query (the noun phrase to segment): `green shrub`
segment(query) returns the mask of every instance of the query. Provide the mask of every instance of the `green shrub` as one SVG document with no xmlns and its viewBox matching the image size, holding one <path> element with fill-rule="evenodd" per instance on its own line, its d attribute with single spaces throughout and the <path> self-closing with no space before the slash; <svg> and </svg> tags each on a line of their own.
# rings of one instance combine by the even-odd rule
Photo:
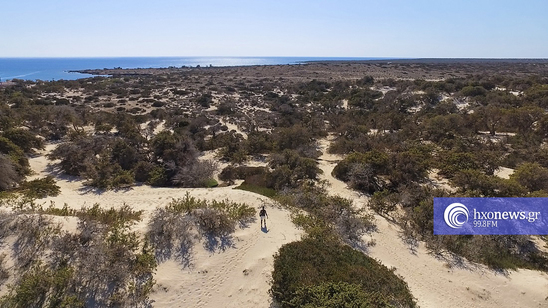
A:
<svg viewBox="0 0 548 308">
<path fill-rule="evenodd" d="M 204 184 L 205 187 L 210 188 L 217 187 L 219 185 L 217 181 L 216 180 L 211 178 L 211 179 L 206 180 Z"/>
<path fill-rule="evenodd" d="M 210 207 L 221 211 L 227 214 L 231 220 L 240 222 L 244 223 L 250 219 L 254 218 L 256 212 L 254 208 L 251 207 L 244 203 L 238 203 L 232 202 L 228 200 L 219 201 L 213 200 L 209 205 Z"/>
<path fill-rule="evenodd" d="M 277 196 L 277 194 L 276 190 L 262 186 L 255 185 L 245 182 L 240 185 L 234 188 L 234 189 L 238 189 L 248 191 L 262 195 L 271 198 L 273 198 Z"/>
<path fill-rule="evenodd" d="M 304 181 L 311 180 L 317 180 L 317 176 L 323 172 L 317 165 L 316 160 L 306 157 L 302 157 L 298 152 L 291 150 L 285 150 L 278 154 L 272 154 L 269 160 L 269 167 L 274 170 L 267 175 L 267 179 L 270 188 L 280 190 L 287 187 L 294 188 L 296 187 Z"/>
<path fill-rule="evenodd" d="M 308 238 L 301 241 L 290 243 L 282 246 L 274 258 L 274 270 L 272 274 L 272 283 L 271 292 L 276 300 L 284 307 L 293 307 L 293 303 L 314 307 L 314 303 L 321 298 L 336 302 L 342 299 L 345 293 L 356 302 L 347 302 L 348 307 L 355 307 L 369 299 L 370 307 L 417 307 L 406 283 L 386 267 L 373 259 L 360 252 L 331 240 L 324 240 Z M 332 291 L 329 295 L 325 293 L 328 289 Z"/>
<path fill-rule="evenodd" d="M 50 220 L 41 215 L 12 215 L 12 226 L 8 229 L 17 237 L 14 252 L 17 257 L 15 270 L 21 273 L 8 288 L 7 293 L 0 300 L 0 307 L 85 307 L 87 302 L 104 307 L 145 307 L 151 304 L 148 299 L 154 283 L 152 275 L 156 267 L 156 263 L 147 244 L 141 245 L 136 233 L 128 231 L 125 226 L 120 225 L 110 228 L 105 228 L 93 220 L 88 220 L 91 216 L 81 217 L 76 234 L 62 232 L 52 224 Z"/>
<path fill-rule="evenodd" d="M 53 269 L 39 262 L 33 266 L 30 270 L 24 273 L 17 284 L 9 287 L 9 293 L 0 299 L 0 305 L 3 307 L 85 307 L 84 302 L 73 297 L 64 294 L 74 274 L 73 268 L 67 267 L 61 267 L 57 269 Z M 66 305 L 71 302 L 71 306 Z"/>
<path fill-rule="evenodd" d="M 223 237 L 235 231 L 235 225 L 232 220 L 227 213 L 214 208 L 202 208 L 193 211 L 192 215 L 196 221 L 199 228 L 202 233 L 207 236 L 219 237 Z"/>
<path fill-rule="evenodd" d="M 462 88 L 460 92 L 461 95 L 466 96 L 473 96 L 471 97 L 479 96 L 483 96 L 488 92 L 481 86 L 467 86 L 463 88 Z"/>
<path fill-rule="evenodd" d="M 548 190 L 548 169 L 543 167 L 537 163 L 523 163 L 511 174 L 510 178 L 516 181 L 531 191 Z"/>
<path fill-rule="evenodd" d="M 184 198 L 180 198 L 174 199 L 166 206 L 166 210 L 174 213 L 181 214 L 190 214 L 193 210 L 201 208 L 205 208 L 208 206 L 207 201 L 198 199 L 192 196 L 187 192 Z"/>
<path fill-rule="evenodd" d="M 350 173 L 353 165 L 358 164 L 363 165 L 367 164 L 371 166 L 373 172 L 381 174 L 386 174 L 387 170 L 388 170 L 389 158 L 386 153 L 374 150 L 363 153 L 357 152 L 350 154 L 337 164 L 333 170 L 332 175 L 339 179 L 343 181 L 350 181 Z"/>
<path fill-rule="evenodd" d="M 134 211 L 128 204 L 124 204 L 121 208 L 117 209 L 112 207 L 109 209 L 105 209 L 101 208 L 99 204 L 95 203 L 91 208 L 86 207 L 82 207 L 82 209 L 76 212 L 76 216 L 83 220 L 91 220 L 99 222 L 105 225 L 114 227 L 126 224 L 133 221 L 140 221 L 143 211 Z"/>
<path fill-rule="evenodd" d="M 147 237 L 154 246 L 156 259 L 160 261 L 168 259 L 175 255 L 185 266 L 189 264 L 189 255 L 193 242 L 192 225 L 196 226 L 201 235 L 207 239 L 204 244 L 208 250 L 213 250 L 218 247 L 224 248 L 231 234 L 235 229 L 237 224 L 244 225 L 255 218 L 255 209 L 244 204 L 231 202 L 227 200 L 219 201 L 207 201 L 198 199 L 187 193 L 184 198 L 173 199 L 166 207 L 155 210 L 150 221 Z"/>
<path fill-rule="evenodd" d="M 467 152 L 458 152 L 448 151 L 440 153 L 441 159 L 438 160 L 438 166 L 440 170 L 440 174 L 451 178 L 459 171 L 463 170 L 472 169 L 480 169 L 474 154 Z"/>
<path fill-rule="evenodd" d="M 60 191 L 60 187 L 56 183 L 56 182 L 52 176 L 46 176 L 46 177 L 29 181 L 22 182 L 19 188 L 20 191 L 32 198 L 38 198 L 36 199 L 44 198 L 48 196 L 55 196 L 59 195 Z"/>
<path fill-rule="evenodd" d="M 110 187 L 115 189 L 118 188 L 128 187 L 134 184 L 134 176 L 130 171 L 124 170 L 119 170 L 113 177 L 110 184 Z"/>
<path fill-rule="evenodd" d="M 364 291 L 360 285 L 343 282 L 323 282 L 317 285 L 302 287 L 296 290 L 295 295 L 288 303 L 290 307 L 317 308 L 322 308 L 343 307 L 341 308 L 360 307 L 364 308 L 371 307 L 391 307 L 388 303 L 384 302 L 382 298 L 371 298 L 377 294 L 371 294 Z"/>
<path fill-rule="evenodd" d="M 379 214 L 385 216 L 389 214 L 397 209 L 397 205 L 399 201 L 399 196 L 397 193 L 393 193 L 387 190 L 379 191 L 374 193 L 369 201 L 369 207 Z"/>
<path fill-rule="evenodd" d="M 4 131 L 1 135 L 11 141 L 20 148 L 26 153 L 31 153 L 33 149 L 44 149 L 44 141 L 28 130 L 24 129 L 18 129 L 12 128 Z"/>
<path fill-rule="evenodd" d="M 148 174 L 148 178 L 146 182 L 148 185 L 159 187 L 166 186 L 168 181 L 167 176 L 165 169 L 159 166 L 155 166 Z"/>
<path fill-rule="evenodd" d="M 76 216 L 77 210 L 69 208 L 67 203 L 65 203 L 61 209 L 54 207 L 54 202 L 51 202 L 50 206 L 48 208 L 41 210 L 42 213 L 51 215 L 60 216 Z"/>
<path fill-rule="evenodd" d="M 23 150 L 18 146 L 8 139 L 0 136 L 0 155 L 4 154 L 10 159 L 13 164 L 18 175 L 22 176 L 27 175 L 31 172 L 30 167 L 28 160 L 25 155 Z"/>
<path fill-rule="evenodd" d="M 139 161 L 135 166 L 133 170 L 134 177 L 136 182 L 141 182 L 145 183 L 145 182 L 149 181 L 150 175 L 151 172 L 155 169 L 156 165 L 152 163 L 145 161 Z"/>
<path fill-rule="evenodd" d="M 373 216 L 364 212 L 364 210 L 356 210 L 353 206 L 352 201 L 338 196 L 328 196 L 324 187 L 310 186 L 304 185 L 298 189 L 287 191 L 277 197 L 276 200 L 283 205 L 301 211 L 306 211 L 308 215 L 297 214 L 294 218 L 299 226 L 302 222 L 302 226 L 307 232 L 312 231 L 316 234 L 324 233 L 330 236 L 334 236 L 352 245 L 359 245 L 363 244 L 362 239 L 363 235 L 374 230 L 375 228 Z"/>
<path fill-rule="evenodd" d="M 291 216 L 292 221 L 297 227 L 302 228 L 309 237 L 314 238 L 332 238 L 336 239 L 336 236 L 331 228 L 327 222 L 315 215 L 302 213 L 303 212 L 293 212 Z"/>
</svg>

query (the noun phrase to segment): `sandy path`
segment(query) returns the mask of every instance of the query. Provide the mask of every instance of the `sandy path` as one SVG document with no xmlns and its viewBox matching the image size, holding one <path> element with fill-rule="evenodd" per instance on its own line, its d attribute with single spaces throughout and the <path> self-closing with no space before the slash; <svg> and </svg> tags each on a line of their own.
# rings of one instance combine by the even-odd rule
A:
<svg viewBox="0 0 548 308">
<path fill-rule="evenodd" d="M 224 250 L 210 251 L 205 249 L 202 242 L 198 242 L 194 245 L 190 265 L 185 267 L 173 259 L 159 264 L 155 277 L 157 284 L 151 297 L 154 307 L 269 307 L 273 306 L 269 293 L 271 274 L 273 267 L 273 256 L 283 244 L 298 240 L 302 233 L 291 223 L 288 211 L 268 205 L 268 230 L 262 229 L 258 220 L 243 229 L 238 229 L 233 235 L 232 246 Z M 153 188 L 147 185 L 137 186 L 126 190 L 110 191 L 98 191 L 90 190 L 77 178 L 63 176 L 55 178 L 61 189 L 60 196 L 37 200 L 47 206 L 53 201 L 56 207 L 62 207 L 66 202 L 70 208 L 79 208 L 99 203 L 103 208 L 121 207 L 124 203 L 130 205 L 134 210 L 144 210 L 144 219 L 132 228 L 142 233 L 146 232 L 150 215 L 156 208 L 166 206 L 173 198 L 182 198 L 188 193 L 199 199 L 216 200 L 228 199 L 235 202 L 243 202 L 258 209 L 264 204 L 267 198 L 247 191 L 236 190 L 231 187 L 223 187 L 204 189 Z M 52 174 L 45 157 L 42 155 L 29 159 L 31 167 L 35 172 L 34 178 L 41 177 Z M 42 154 L 47 153 L 56 146 L 50 144 Z M 74 229 L 76 222 L 71 220 L 67 228 Z M 62 217 L 59 221 L 67 220 Z"/>
<path fill-rule="evenodd" d="M 399 237 L 400 228 L 380 216 L 375 215 L 378 231 L 371 236 L 376 242 L 375 246 L 370 248 L 368 254 L 390 268 L 395 267 L 397 273 L 407 282 L 412 293 L 417 299 L 418 304 L 423 308 L 436 307 L 488 307 L 499 308 L 506 307 L 510 308 L 519 307 L 548 307 L 548 275 L 542 272 L 526 270 L 512 271 L 506 276 L 495 272 L 483 266 L 466 262 L 460 267 L 455 266 L 449 267 L 446 261 L 438 259 L 427 251 L 421 242 L 414 252 Z M 328 190 L 333 194 L 353 199 L 356 206 L 366 206 L 368 199 L 347 188 L 346 184 L 334 178 L 331 173 L 336 164 L 336 157 L 325 153 L 319 158 L 320 167 L 324 173 L 321 178 L 326 180 L 331 184 Z M 329 146 L 329 140 L 320 140 L 320 146 L 323 151 Z"/>
<path fill-rule="evenodd" d="M 268 293 L 273 265 L 273 256 L 283 244 L 300 239 L 299 233 L 289 220 L 285 211 L 273 208 L 269 208 L 269 226 L 268 231 L 262 231 L 258 223 L 253 224 L 250 228 L 239 230 L 234 234 L 234 247 L 222 252 L 207 252 L 199 243 L 195 247 L 193 263 L 191 267 L 185 268 L 173 261 L 163 263 L 159 266 L 156 277 L 158 291 L 151 298 L 156 301 L 154 307 L 270 307 L 272 303 Z"/>
</svg>

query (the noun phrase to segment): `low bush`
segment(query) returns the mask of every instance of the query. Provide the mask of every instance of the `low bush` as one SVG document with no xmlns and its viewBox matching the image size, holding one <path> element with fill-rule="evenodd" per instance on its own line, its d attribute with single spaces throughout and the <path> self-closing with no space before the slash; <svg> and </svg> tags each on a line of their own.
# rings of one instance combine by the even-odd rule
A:
<svg viewBox="0 0 548 308">
<path fill-rule="evenodd" d="M 14 270 L 17 278 L 7 287 L 7 292 L 0 300 L 0 307 L 84 307 L 89 305 L 108 306 L 148 307 L 151 303 L 148 299 L 154 283 L 152 276 L 156 266 L 156 262 L 147 243 L 142 243 L 135 232 L 130 232 L 122 221 L 127 221 L 126 217 L 136 215 L 127 207 L 119 211 L 112 210 L 101 210 L 97 206 L 80 212 L 68 209 L 49 212 L 50 208 L 43 213 L 54 214 L 74 214 L 80 217 L 76 234 L 61 231 L 58 225 L 53 224 L 50 217 L 40 214 L 14 214 L 0 215 L 0 227 L 3 236 L 16 236 L 16 241 L 12 249 L 16 259 Z"/>
<path fill-rule="evenodd" d="M 56 183 L 56 182 L 52 176 L 46 176 L 46 177 L 29 181 L 25 181 L 19 186 L 19 190 L 26 195 L 32 198 L 38 198 L 36 199 L 44 198 L 50 196 L 55 196 L 59 195 L 60 191 L 60 187 Z"/>
<path fill-rule="evenodd" d="M 291 307 L 323 308 L 340 307 L 387 307 L 391 306 L 380 296 L 368 293 L 362 289 L 360 285 L 343 282 L 323 282 L 316 285 L 301 287 L 295 291 L 295 296 L 287 303 Z"/>
<path fill-rule="evenodd" d="M 340 239 L 349 244 L 356 246 L 363 246 L 362 236 L 376 229 L 372 215 L 366 213 L 362 210 L 355 210 L 351 200 L 336 196 L 328 196 L 324 187 L 310 186 L 305 185 L 298 189 L 286 191 L 275 199 L 285 206 L 302 211 L 306 211 L 308 215 L 297 214 L 294 219 L 298 226 L 300 223 L 309 235 L 314 235 L 311 233 L 326 234 L 330 234 Z"/>
<path fill-rule="evenodd" d="M 31 153 L 35 149 L 44 149 L 44 142 L 41 138 L 36 136 L 35 134 L 28 130 L 24 129 L 17 129 L 13 128 L 5 131 L 1 133 L 1 136 L 8 139 L 20 148 L 26 153 Z"/>
<path fill-rule="evenodd" d="M 205 243 L 207 249 L 213 249 L 224 242 L 236 228 L 237 224 L 244 225 L 255 218 L 255 209 L 245 204 L 231 202 L 227 200 L 219 201 L 205 201 L 191 196 L 188 192 L 185 197 L 172 200 L 166 207 L 155 210 L 150 221 L 147 237 L 154 247 L 157 260 L 162 261 L 174 256 L 185 265 L 189 265 L 189 256 L 193 243 L 194 236 L 192 227 L 196 227 L 200 235 L 208 239 Z"/>
<path fill-rule="evenodd" d="M 217 163 L 211 160 L 207 160 L 205 161 L 196 161 L 195 163 L 189 164 L 179 167 L 176 173 L 171 180 L 172 184 L 176 186 L 189 187 L 208 187 L 208 182 L 210 185 L 213 174 L 217 169 Z"/>
<path fill-rule="evenodd" d="M 350 154 L 343 160 L 338 163 L 333 170 L 332 175 L 339 179 L 346 182 L 351 182 L 356 189 L 365 190 L 368 192 L 373 192 L 377 190 L 382 186 L 382 182 L 378 175 L 387 174 L 389 166 L 389 157 L 386 153 L 378 151 L 371 151 L 364 153 L 357 152 Z"/>
<path fill-rule="evenodd" d="M 191 217 L 172 211 L 167 208 L 159 208 L 154 211 L 148 226 L 147 238 L 152 244 L 155 250 L 155 256 L 158 261 L 164 261 L 174 256 L 188 265 L 188 254 L 193 243 L 193 235 L 191 231 L 192 223 Z"/>
<path fill-rule="evenodd" d="M 272 286 L 270 291 L 276 300 L 284 307 L 327 307 L 328 303 L 335 303 L 344 302 L 344 306 L 355 307 L 417 307 L 406 283 L 392 271 L 368 256 L 347 246 L 332 240 L 307 238 L 300 241 L 287 244 L 282 246 L 274 258 L 274 270 L 272 274 Z"/>
<path fill-rule="evenodd" d="M 197 225 L 202 233 L 207 236 L 220 237 L 226 236 L 231 233 L 235 231 L 235 225 L 228 215 L 222 211 L 214 208 L 202 208 L 194 211 L 192 215 L 196 221 Z"/>
<path fill-rule="evenodd" d="M 248 191 L 262 195 L 271 198 L 273 198 L 277 196 L 277 194 L 276 190 L 262 186 L 255 185 L 245 182 L 240 185 L 234 188 L 234 189 L 238 189 Z"/>
<path fill-rule="evenodd" d="M 107 226 L 122 226 L 135 221 L 140 221 L 143 211 L 134 211 L 129 205 L 124 203 L 124 205 L 118 209 L 112 207 L 109 209 L 105 209 L 101 208 L 99 204 L 95 203 L 91 208 L 85 207 L 75 213 L 76 216 L 83 220 L 91 220 L 96 221 Z"/>
<path fill-rule="evenodd" d="M 400 202 L 398 193 L 393 193 L 387 190 L 379 191 L 374 193 L 369 201 L 369 207 L 379 214 L 385 216 L 389 215 L 392 212 L 397 209 L 397 204 Z"/>
</svg>

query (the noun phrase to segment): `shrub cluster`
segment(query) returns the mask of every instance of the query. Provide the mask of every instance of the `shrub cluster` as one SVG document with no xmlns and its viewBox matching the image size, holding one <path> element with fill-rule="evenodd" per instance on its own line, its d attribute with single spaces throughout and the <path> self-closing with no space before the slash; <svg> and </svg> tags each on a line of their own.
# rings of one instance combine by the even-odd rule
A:
<svg viewBox="0 0 548 308">
<path fill-rule="evenodd" d="M 345 307 L 349 305 L 353 307 L 417 307 L 406 283 L 392 271 L 366 255 L 334 240 L 315 238 L 307 238 L 300 241 L 283 245 L 275 256 L 271 292 L 275 299 L 284 307 Z"/>
<path fill-rule="evenodd" d="M 56 183 L 52 176 L 46 176 L 46 177 L 29 181 L 25 181 L 20 184 L 19 189 L 22 193 L 32 198 L 38 198 L 36 199 L 44 198 L 50 196 L 55 196 L 59 195 L 60 191 L 60 187 Z"/>
<path fill-rule="evenodd" d="M 15 274 L 17 278 L 13 284 L 8 286 L 8 293 L 0 299 L 0 307 L 83 307 L 91 305 L 114 306 L 148 307 L 151 303 L 148 298 L 154 283 L 152 278 L 156 263 L 152 250 L 146 242 L 142 242 L 135 232 L 129 232 L 127 224 L 121 223 L 119 218 L 127 215 L 127 209 L 117 214 L 115 210 L 103 211 L 96 208 L 84 211 L 86 215 L 81 215 L 76 233 L 63 232 L 58 225 L 52 223 L 51 218 L 41 214 L 22 214 L 18 213 L 4 214 L 0 217 L 2 236 L 16 236 L 16 241 L 13 248 L 16 259 Z"/>
<path fill-rule="evenodd" d="M 219 178 L 224 181 L 231 183 L 236 179 L 244 180 L 243 187 L 253 191 L 262 191 L 268 195 L 273 195 L 275 191 L 280 191 L 284 189 L 296 188 L 307 181 L 312 181 L 317 180 L 317 176 L 322 173 L 314 159 L 300 156 L 296 151 L 288 150 L 282 151 L 284 152 L 272 154 L 268 161 L 268 168 L 264 167 L 228 166 L 222 171 Z"/>
<path fill-rule="evenodd" d="M 156 186 L 204 187 L 209 183 L 217 165 L 210 161 L 200 161 L 192 140 L 182 135 L 166 131 L 160 132 L 149 141 L 144 138 L 139 130 L 130 121 L 117 129 L 123 129 L 125 135 L 119 136 L 99 135 L 91 136 L 83 135 L 73 140 L 59 145 L 49 154 L 48 158 L 60 160 L 59 165 L 62 171 L 70 175 L 82 176 L 88 179 L 87 185 L 103 189 L 121 188 L 133 185 L 135 181 L 144 182 Z"/>
<path fill-rule="evenodd" d="M 507 235 L 503 236 L 495 235 L 460 236 L 456 235 L 433 235 L 433 197 L 446 197 L 451 195 L 445 191 L 426 188 L 415 187 L 412 193 L 406 191 L 400 195 L 405 214 L 400 222 L 403 229 L 403 236 L 409 238 L 425 241 L 428 248 L 437 253 L 448 252 L 468 259 L 468 260 L 485 264 L 492 268 L 500 270 L 508 269 L 525 268 L 548 270 L 548 254 L 539 249 L 529 237 L 524 235 Z"/>
<path fill-rule="evenodd" d="M 231 202 L 227 200 L 210 202 L 193 197 L 188 194 L 184 197 L 172 200 L 166 207 L 155 210 L 150 221 L 147 236 L 149 240 L 153 245 L 156 251 L 156 258 L 160 261 L 175 257 L 188 266 L 189 256 L 195 236 L 192 230 L 197 230 L 201 236 L 206 238 L 204 245 L 208 250 L 223 249 L 230 243 L 230 235 L 235 229 L 238 224 L 245 225 L 255 218 L 255 210 L 245 204 Z"/>
<path fill-rule="evenodd" d="M 354 246 L 363 246 L 362 237 L 364 234 L 375 231 L 374 218 L 363 210 L 358 210 L 354 208 L 351 200 L 336 196 L 329 196 L 324 188 L 319 186 L 303 185 L 302 187 L 293 190 L 285 191 L 275 199 L 282 204 L 294 210 L 293 220 L 296 225 L 303 228 L 310 236 L 324 236 L 327 234 Z"/>
</svg>

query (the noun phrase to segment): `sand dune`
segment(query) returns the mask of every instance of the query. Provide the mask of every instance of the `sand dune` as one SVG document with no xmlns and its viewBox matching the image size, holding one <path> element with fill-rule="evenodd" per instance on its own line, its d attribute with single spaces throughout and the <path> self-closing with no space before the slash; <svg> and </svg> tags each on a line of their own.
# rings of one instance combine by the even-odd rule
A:
<svg viewBox="0 0 548 308">
<path fill-rule="evenodd" d="M 59 196 L 37 200 L 46 207 L 53 201 L 56 207 L 61 207 L 66 203 L 71 208 L 79 208 L 99 203 L 103 208 L 118 207 L 127 204 L 136 210 L 144 210 L 145 218 L 132 228 L 142 233 L 146 232 L 150 215 L 156 208 L 166 206 L 173 198 L 182 198 L 188 193 L 199 199 L 216 200 L 228 199 L 237 202 L 242 202 L 257 208 L 265 204 L 269 215 L 268 229 L 262 229 L 258 220 L 243 229 L 238 229 L 233 235 L 232 244 L 224 250 L 208 251 L 201 242 L 197 242 L 194 246 L 189 266 L 175 260 L 169 260 L 159 264 L 155 277 L 157 284 L 151 298 L 154 302 L 154 307 L 271 307 L 272 300 L 268 292 L 273 268 L 273 256 L 283 244 L 300 239 L 302 232 L 291 223 L 288 211 L 274 206 L 264 197 L 257 194 L 228 187 L 189 189 L 167 188 L 155 188 L 145 185 L 133 187 L 125 190 L 111 191 L 100 191 L 87 188 L 80 179 L 60 175 L 57 179 L 57 184 L 62 188 Z M 52 173 L 51 163 L 42 155 L 30 159 L 31 168 L 37 173 L 32 177 L 42 177 Z M 75 230 L 76 223 L 72 218 L 65 228 Z M 43 154 L 53 149 L 56 145 L 48 145 Z M 66 218 L 59 218 L 58 222 L 64 222 Z"/>
<path fill-rule="evenodd" d="M 400 228 L 379 215 L 375 215 L 378 231 L 371 236 L 377 244 L 370 248 L 368 254 L 390 268 L 395 267 L 396 271 L 408 284 L 412 294 L 416 297 L 418 303 L 422 308 L 453 307 L 488 307 L 499 308 L 506 307 L 510 308 L 519 307 L 548 307 L 548 274 L 538 271 L 524 270 L 514 271 L 504 274 L 493 271 L 482 265 L 472 264 L 463 260 L 461 264 L 454 261 L 437 257 L 429 253 L 422 243 L 418 243 L 418 247 L 413 249 L 402 241 L 399 235 Z M 322 179 L 327 180 L 331 184 L 329 190 L 331 194 L 353 199 L 356 206 L 363 207 L 367 206 L 368 199 L 347 188 L 346 184 L 334 178 L 331 173 L 336 164 L 335 155 L 325 154 L 320 157 L 320 167 L 323 171 Z M 320 147 L 324 149 L 328 146 L 329 141 L 321 140 Z M 368 235 L 366 241 L 371 240 Z"/>
<path fill-rule="evenodd" d="M 174 259 L 159 264 L 155 277 L 157 284 L 151 297 L 156 307 L 275 307 L 268 292 L 273 266 L 273 256 L 283 244 L 299 239 L 302 233 L 290 222 L 289 211 L 267 204 L 269 215 L 268 230 L 261 229 L 258 220 L 234 233 L 232 244 L 224 250 L 208 251 L 201 242 L 195 244 L 189 266 Z M 498 273 L 480 265 L 470 263 L 465 260 L 446 259 L 430 254 L 421 242 L 413 250 L 399 238 L 399 227 L 376 214 L 378 231 L 371 236 L 367 236 L 367 240 L 375 239 L 376 245 L 368 250 L 369 255 L 389 267 L 394 267 L 408 284 L 420 307 L 548 307 L 548 275 L 538 271 L 523 270 Z M 62 190 L 59 196 L 41 200 L 47 207 L 52 200 L 60 208 L 65 202 L 74 209 L 99 203 L 103 207 L 120 207 L 125 203 L 145 212 L 145 219 L 136 225 L 134 229 L 145 233 L 150 214 L 157 207 L 165 206 L 174 198 L 184 197 L 187 192 L 195 197 L 209 200 L 227 199 L 238 202 L 244 202 L 257 208 L 268 202 L 265 197 L 228 187 L 201 189 L 154 188 L 144 185 L 125 190 L 103 192 L 87 189 L 79 179 L 63 176 L 56 178 Z M 324 173 L 321 177 L 330 184 L 330 193 L 353 199 L 356 206 L 365 207 L 368 198 L 346 188 L 346 184 L 332 177 L 331 172 L 341 156 L 326 154 L 329 140 L 321 140 L 320 147 L 323 153 L 319 160 L 320 166 Z M 43 155 L 30 159 L 36 178 L 52 173 L 52 168 Z M 75 220 L 66 224 L 69 229 L 74 228 Z M 48 145 L 45 152 L 51 150 L 55 145 Z"/>
</svg>

